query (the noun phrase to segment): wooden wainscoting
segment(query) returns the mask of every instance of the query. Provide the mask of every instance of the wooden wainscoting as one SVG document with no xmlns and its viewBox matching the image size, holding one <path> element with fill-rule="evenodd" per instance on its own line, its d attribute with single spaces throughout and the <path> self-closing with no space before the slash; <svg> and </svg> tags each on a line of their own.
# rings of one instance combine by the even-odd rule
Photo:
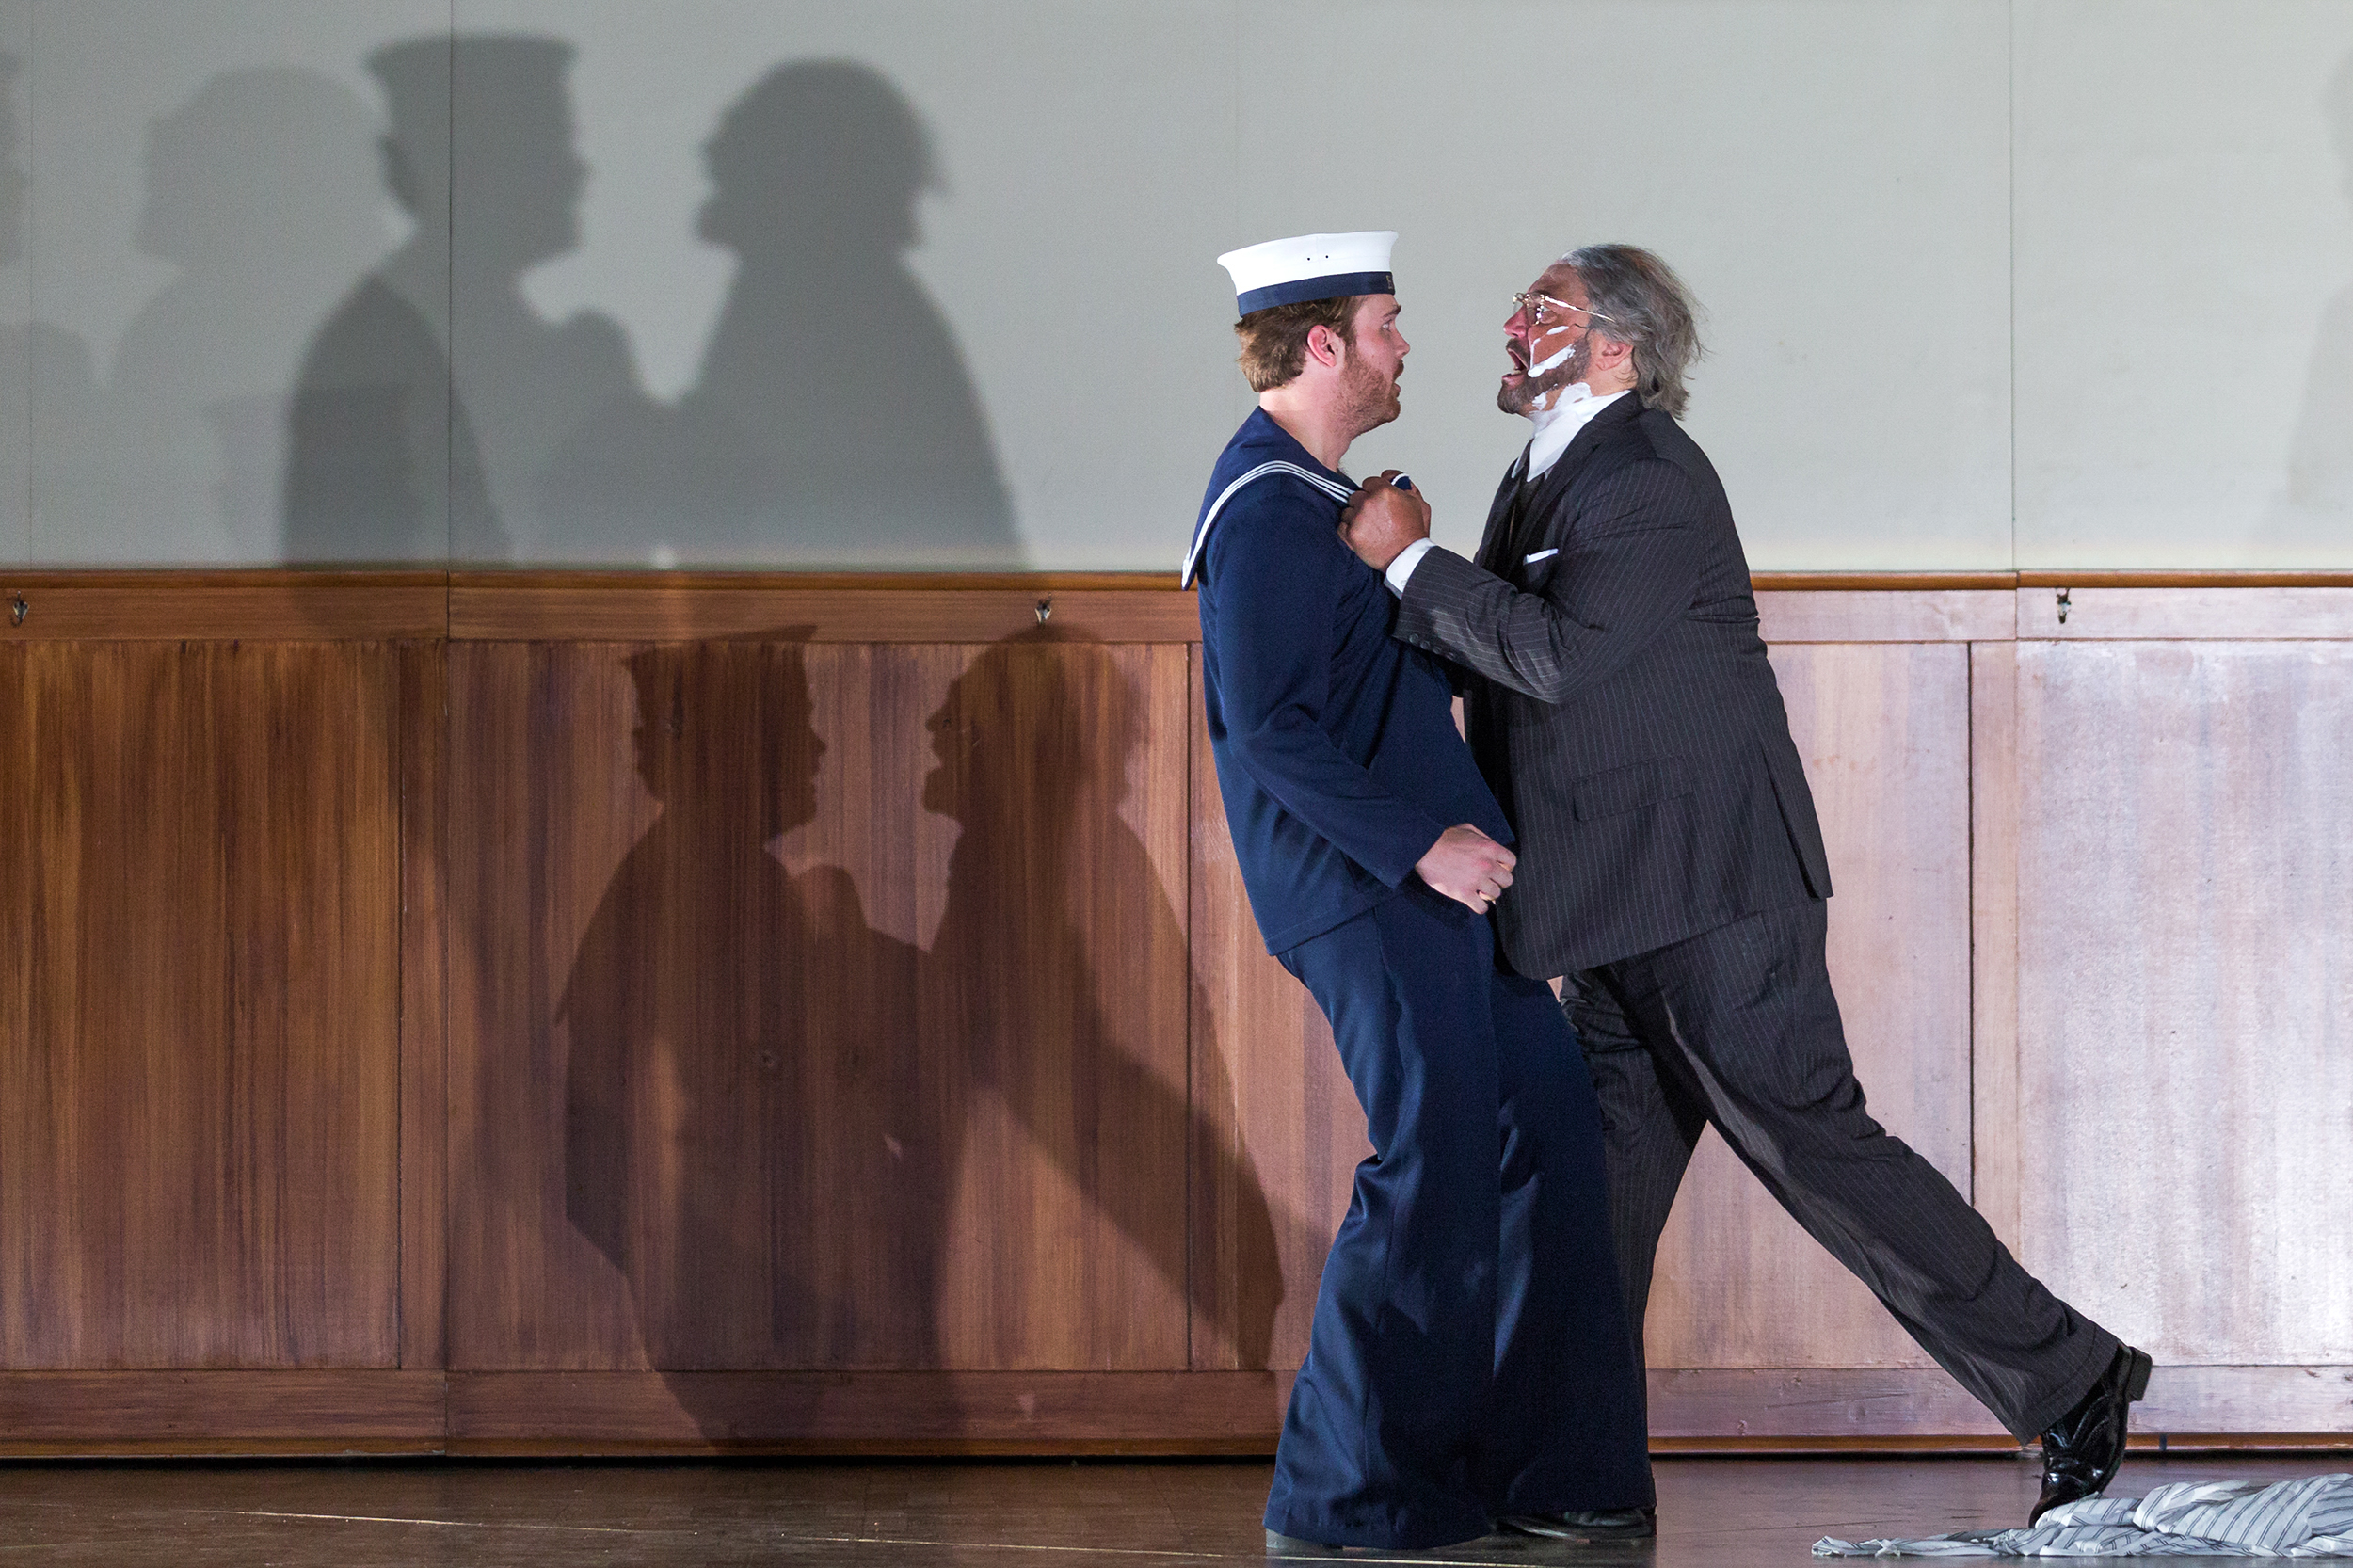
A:
<svg viewBox="0 0 2353 1568">
<path fill-rule="evenodd" d="M 451 651 L 453 822 L 451 1365 L 456 1368 L 722 1371 L 798 1368 L 1181 1369 L 1189 1366 L 1187 1205 L 1188 1139 L 1186 872 L 1187 653 L 1184 646 L 1083 642 L 1038 626 L 1000 644 L 462 643 Z"/>
<path fill-rule="evenodd" d="M 1270 1448 L 1365 1132 L 1317 1010 L 1257 943 L 1226 837 L 1201 714 L 1194 603 L 1160 577 L 255 572 L 0 575 L 0 1453 L 1255 1452 Z M 1945 1171 L 2055 1289 L 2158 1355 L 2141 1428 L 2175 1442 L 2353 1442 L 2353 576 L 1760 578 L 1760 610 L 1834 862 L 1831 967 L 1875 1111 Z M 1667 1447 L 1998 1447 L 2010 1441 L 1708 1140 L 1669 1226 L 1648 1329 L 1655 1440 Z"/>
<path fill-rule="evenodd" d="M 383 643 L 294 644 L 21 641 L 0 646 L 0 1363 L 11 1369 L 366 1368 L 396 1366 L 400 1344 L 401 651 Z"/>
</svg>

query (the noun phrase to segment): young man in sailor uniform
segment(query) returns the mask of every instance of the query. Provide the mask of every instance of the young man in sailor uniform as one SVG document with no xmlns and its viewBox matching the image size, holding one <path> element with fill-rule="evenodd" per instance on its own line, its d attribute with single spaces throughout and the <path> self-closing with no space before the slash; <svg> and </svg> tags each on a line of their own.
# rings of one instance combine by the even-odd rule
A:
<svg viewBox="0 0 2353 1568">
<path fill-rule="evenodd" d="M 1265 1519 L 1270 1551 L 1431 1547 L 1475 1538 L 1500 1520 L 1543 1533 L 1646 1534 L 1652 1497 L 1638 1368 L 1611 1260 L 1598 1108 L 1579 1053 L 1546 984 L 1498 968 L 1486 912 L 1512 881 L 1510 829 L 1452 724 L 1449 678 L 1429 654 L 1390 637 L 1395 600 L 1336 532 L 1353 484 L 1337 468 L 1353 438 L 1394 418 L 1404 355 L 1389 264 L 1392 232 L 1272 241 L 1219 258 L 1237 284 L 1243 367 L 1261 401 L 1218 459 L 1183 570 L 1199 584 L 1208 726 L 1238 861 L 1267 947 L 1308 988 L 1328 1018 L 1374 1144 L 1323 1271 L 1307 1356 L 1292 1390 Z"/>
</svg>

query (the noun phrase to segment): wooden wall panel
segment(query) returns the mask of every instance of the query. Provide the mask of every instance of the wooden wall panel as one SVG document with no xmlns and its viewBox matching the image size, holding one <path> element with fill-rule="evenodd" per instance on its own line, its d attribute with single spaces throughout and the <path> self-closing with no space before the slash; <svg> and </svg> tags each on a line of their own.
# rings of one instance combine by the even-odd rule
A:
<svg viewBox="0 0 2353 1568">
<path fill-rule="evenodd" d="M 2021 1144 L 2018 984 L 2020 792 L 2019 783 L 2017 648 L 2014 644 L 1997 642 L 1970 648 L 1971 920 L 1972 923 L 1972 1201 L 2014 1256 L 2020 1247 Z"/>
<path fill-rule="evenodd" d="M 1772 657 L 1823 826 L 1836 894 L 1831 903 L 1830 964 L 1853 1056 L 1874 1114 L 1968 1192 L 1970 1180 L 1970 1019 L 1968 649 L 1960 643 L 1779 647 Z M 1662 1240 L 1646 1331 L 1646 1351 L 1653 1368 L 1913 1367 L 1929 1363 L 1876 1301 L 1786 1215 L 1712 1131 L 1705 1134 Z"/>
<path fill-rule="evenodd" d="M 400 904 L 400 1093 L 398 1174 L 400 1203 L 400 1366 L 412 1369 L 446 1367 L 448 1126 L 447 863 L 447 644 L 408 644 L 399 650 Z"/>
<path fill-rule="evenodd" d="M 0 1362 L 11 1368 L 389 1367 L 397 1355 L 398 803 L 395 654 L 382 645 L 34 644 L 0 648 L 0 858 L 9 869 L 0 948 Z"/>
<path fill-rule="evenodd" d="M 628 770 L 633 717 L 625 670 L 600 671 L 587 656 L 571 680 L 567 648 L 451 646 L 448 651 L 447 1018 L 448 1174 L 446 1352 L 450 1365 L 644 1366 L 625 1283 L 568 1218 L 564 1184 L 565 1065 L 551 1026 L 589 915 L 606 881 L 657 809 Z M 574 753 L 603 765 L 568 767 Z"/>
<path fill-rule="evenodd" d="M 1186 1161 L 1195 1139 L 1187 1102 L 1186 1026 L 1192 989 L 1185 920 L 1186 655 L 1181 646 L 1107 648 L 1038 633 L 984 648 L 932 651 L 927 672 L 907 671 L 895 690 L 928 734 L 920 808 L 957 824 L 939 924 L 920 960 L 921 1035 L 946 1113 L 940 1148 L 956 1185 L 942 1240 L 938 1361 L 958 1368 L 1181 1368 L 1189 1363 Z"/>
<path fill-rule="evenodd" d="M 1193 1023 L 1193 1079 L 1204 1121 L 1232 1156 L 1236 1176 L 1257 1183 L 1265 1195 L 1257 1210 L 1216 1184 L 1195 1183 L 1195 1266 L 1243 1332 L 1240 1343 L 1195 1329 L 1196 1366 L 1296 1368 L 1304 1362 L 1321 1267 L 1352 1193 L 1355 1166 L 1371 1154 L 1361 1106 L 1341 1066 L 1327 1022 L 1305 987 L 1267 953 L 1244 893 L 1218 789 L 1195 663 L 1191 704 L 1193 810 L 1192 881 L 1193 958 L 1202 986 Z"/>
<path fill-rule="evenodd" d="M 1048 632 L 989 646 L 480 644 L 453 647 L 453 1363 L 465 1368 L 1179 1368 L 1188 1363 L 1186 961 L 1186 650 L 1064 641 Z"/>
<path fill-rule="evenodd" d="M 2353 643 L 2044 643 L 2019 645 L 2019 1000 L 2023 1257 L 2066 1298 L 2167 1363 L 2353 1363 L 2353 1252 L 2344 1241 L 2353 1200 Z"/>
</svg>

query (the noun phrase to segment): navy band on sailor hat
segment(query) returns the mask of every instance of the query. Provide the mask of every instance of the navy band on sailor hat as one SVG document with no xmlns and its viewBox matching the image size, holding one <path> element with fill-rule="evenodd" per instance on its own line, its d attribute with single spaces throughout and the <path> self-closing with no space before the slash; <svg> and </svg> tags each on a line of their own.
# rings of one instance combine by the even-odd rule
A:
<svg viewBox="0 0 2353 1568">
<path fill-rule="evenodd" d="M 1221 255 L 1217 263 L 1230 273 L 1236 289 L 1238 312 L 1242 315 L 1275 306 L 1312 300 L 1396 292 L 1390 264 L 1396 232 L 1382 231 L 1330 234 L 1312 234 L 1260 243 Z"/>
</svg>

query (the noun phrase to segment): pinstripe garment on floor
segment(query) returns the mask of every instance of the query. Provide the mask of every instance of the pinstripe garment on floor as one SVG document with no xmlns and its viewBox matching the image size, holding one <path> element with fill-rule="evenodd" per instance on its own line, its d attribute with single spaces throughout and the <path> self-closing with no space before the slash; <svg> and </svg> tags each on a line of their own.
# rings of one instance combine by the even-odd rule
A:
<svg viewBox="0 0 2353 1568">
<path fill-rule="evenodd" d="M 1987 1532 L 1959 1532 L 1915 1540 L 1878 1539 L 1857 1543 L 1826 1537 L 1813 1547 L 1817 1557 L 2041 1557 L 2229 1556 L 2353 1559 L 2353 1475 L 2343 1473 L 2268 1484 L 2252 1480 L 2185 1482 L 2158 1487 L 2142 1499 L 2092 1497 L 2055 1509 L 2034 1528 Z"/>
</svg>

